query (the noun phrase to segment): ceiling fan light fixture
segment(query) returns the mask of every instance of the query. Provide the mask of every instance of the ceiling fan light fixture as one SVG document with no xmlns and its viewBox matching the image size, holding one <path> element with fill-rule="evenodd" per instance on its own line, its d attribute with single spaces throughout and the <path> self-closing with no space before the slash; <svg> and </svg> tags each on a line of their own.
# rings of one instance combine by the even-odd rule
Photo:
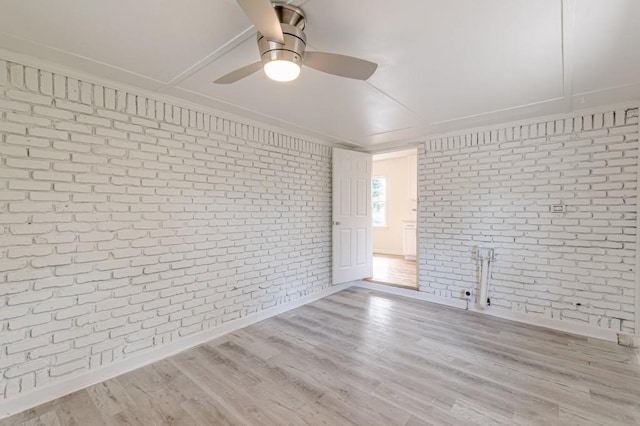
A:
<svg viewBox="0 0 640 426">
<path fill-rule="evenodd" d="M 269 79 L 280 82 L 293 81 L 299 77 L 302 65 L 309 67 L 328 74 L 359 80 L 366 80 L 377 70 L 377 64 L 350 56 L 316 51 L 306 52 L 306 37 L 304 31 L 306 23 L 305 13 L 299 8 L 286 3 L 278 2 L 273 3 L 269 0 L 236 0 L 258 30 L 257 39 L 261 61 L 244 66 L 221 77 L 213 82 L 217 84 L 230 84 L 242 79 L 258 71 L 261 66 Z"/>
<path fill-rule="evenodd" d="M 297 79 L 300 74 L 301 69 L 300 65 L 291 61 L 279 59 L 281 60 L 275 60 L 265 63 L 263 69 L 268 78 L 275 81 L 282 82 L 288 82 Z"/>
</svg>

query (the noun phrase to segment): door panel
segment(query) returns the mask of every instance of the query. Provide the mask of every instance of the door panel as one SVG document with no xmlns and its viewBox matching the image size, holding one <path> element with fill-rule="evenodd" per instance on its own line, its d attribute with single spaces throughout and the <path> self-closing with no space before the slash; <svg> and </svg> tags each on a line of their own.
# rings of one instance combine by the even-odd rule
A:
<svg viewBox="0 0 640 426">
<path fill-rule="evenodd" d="M 357 232 L 357 248 L 356 252 L 358 257 L 357 258 L 357 264 L 358 266 L 366 264 L 368 259 L 367 252 L 367 230 L 363 228 L 359 228 L 356 232 Z"/>
<path fill-rule="evenodd" d="M 340 264 L 341 268 L 346 268 L 350 267 L 352 263 L 351 260 L 352 249 L 351 244 L 351 229 L 339 229 L 340 239 L 340 243 L 343 249 L 340 251 L 341 255 L 340 260 Z"/>
<path fill-rule="evenodd" d="M 357 208 L 356 215 L 359 217 L 367 216 L 371 208 L 370 204 L 370 197 L 371 179 L 367 180 L 361 179 L 356 180 L 356 195 L 355 195 L 357 202 Z"/>
<path fill-rule="evenodd" d="M 333 153 L 333 283 L 336 284 L 371 277 L 373 268 L 372 259 L 372 222 L 371 199 L 371 181 L 372 159 L 371 155 L 358 152 L 334 148 Z"/>
<path fill-rule="evenodd" d="M 345 216 L 349 216 L 351 209 L 351 190 L 350 183 L 349 179 L 341 178 L 340 180 L 339 187 L 340 195 L 335 198 L 340 200 L 340 215 Z"/>
</svg>

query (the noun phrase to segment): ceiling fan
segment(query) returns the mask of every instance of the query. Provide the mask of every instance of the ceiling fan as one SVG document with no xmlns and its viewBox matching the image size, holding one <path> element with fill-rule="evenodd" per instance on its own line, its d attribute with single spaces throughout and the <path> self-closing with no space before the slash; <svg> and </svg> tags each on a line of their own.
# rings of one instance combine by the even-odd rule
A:
<svg viewBox="0 0 640 426">
<path fill-rule="evenodd" d="M 361 80 L 366 80 L 377 70 L 377 64 L 350 56 L 314 51 L 305 52 L 306 44 L 306 37 L 304 33 L 306 18 L 303 12 L 300 8 L 284 3 L 272 3 L 268 0 L 236 0 L 240 6 L 258 30 L 257 39 L 261 60 L 233 71 L 216 80 L 215 84 L 230 84 L 249 76 L 263 68 L 265 73 L 270 79 L 283 82 L 295 80 L 299 76 L 302 65 L 327 73 L 343 77 Z"/>
</svg>

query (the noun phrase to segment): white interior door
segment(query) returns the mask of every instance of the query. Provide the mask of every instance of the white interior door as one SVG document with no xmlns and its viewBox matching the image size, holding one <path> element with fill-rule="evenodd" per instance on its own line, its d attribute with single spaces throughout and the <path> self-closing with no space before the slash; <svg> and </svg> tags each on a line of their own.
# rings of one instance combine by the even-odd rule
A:
<svg viewBox="0 0 640 426">
<path fill-rule="evenodd" d="M 333 152 L 333 283 L 337 284 L 371 277 L 373 272 L 372 221 L 371 190 L 372 162 L 372 155 L 363 153 L 335 148 Z"/>
</svg>

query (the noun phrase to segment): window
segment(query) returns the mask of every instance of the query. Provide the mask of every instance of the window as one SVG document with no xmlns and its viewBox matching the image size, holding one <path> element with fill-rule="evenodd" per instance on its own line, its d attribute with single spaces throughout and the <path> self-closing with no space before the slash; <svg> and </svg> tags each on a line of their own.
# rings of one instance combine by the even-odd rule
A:
<svg viewBox="0 0 640 426">
<path fill-rule="evenodd" d="M 372 205 L 373 227 L 386 227 L 386 192 L 387 186 L 385 177 L 374 177 L 372 180 Z"/>
</svg>

